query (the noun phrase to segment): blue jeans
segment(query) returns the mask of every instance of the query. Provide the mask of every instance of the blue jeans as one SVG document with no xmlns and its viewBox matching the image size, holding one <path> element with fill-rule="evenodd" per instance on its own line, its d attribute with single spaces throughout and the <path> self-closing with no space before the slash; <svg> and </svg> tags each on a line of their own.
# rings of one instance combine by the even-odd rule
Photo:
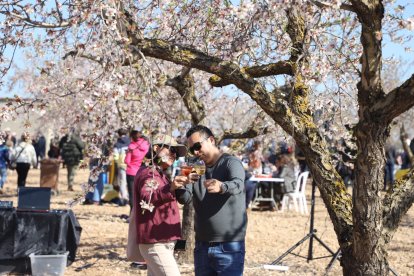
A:
<svg viewBox="0 0 414 276">
<path fill-rule="evenodd" d="M 2 167 L 1 169 L 0 167 L 0 189 L 2 189 L 6 180 L 7 180 L 7 169 L 6 167 Z"/>
<path fill-rule="evenodd" d="M 195 242 L 194 256 L 195 276 L 211 276 L 215 275 L 230 276 L 239 276 L 243 275 L 245 251 L 245 241 L 238 241 L 234 242 Z"/>
<path fill-rule="evenodd" d="M 97 180 L 95 188 L 93 192 L 88 192 L 87 196 L 86 194 L 86 199 L 91 200 L 95 202 L 100 202 L 103 193 L 104 185 L 105 185 L 107 181 L 107 177 L 106 172 L 101 172 L 99 175 L 98 182 Z"/>
</svg>

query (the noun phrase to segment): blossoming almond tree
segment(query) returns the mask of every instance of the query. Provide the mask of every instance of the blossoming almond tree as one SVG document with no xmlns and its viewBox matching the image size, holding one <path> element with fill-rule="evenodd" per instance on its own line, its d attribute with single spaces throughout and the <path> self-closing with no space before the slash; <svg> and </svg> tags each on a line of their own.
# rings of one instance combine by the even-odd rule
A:
<svg viewBox="0 0 414 276">
<path fill-rule="evenodd" d="M 385 275 L 389 273 L 386 249 L 401 218 L 411 206 L 414 198 L 411 172 L 403 179 L 395 184 L 394 190 L 383 196 L 380 191 L 383 185 L 384 147 L 393 119 L 410 109 L 414 103 L 414 75 L 399 86 L 386 92 L 382 85 L 382 45 L 385 35 L 389 33 L 389 39 L 403 43 L 409 41 L 402 28 L 413 29 L 413 19 L 404 17 L 404 6 L 390 1 L 373 0 L 325 1 L 307 0 L 285 1 L 276 0 L 262 1 L 242 1 L 234 5 L 231 1 L 90 1 L 59 2 L 52 9 L 42 0 L 32 5 L 17 1 L 2 2 L 0 12 L 7 18 L 1 28 L 3 45 L 33 44 L 38 54 L 47 49 L 65 56 L 73 51 L 77 57 L 93 53 L 104 66 L 104 72 L 110 71 L 108 83 L 113 83 L 113 77 L 126 64 L 138 64 L 142 69 L 136 72 L 144 86 L 137 95 L 156 91 L 159 96 L 167 92 L 156 89 L 159 77 L 154 69 L 158 60 L 167 61 L 166 65 L 185 76 L 188 69 L 205 72 L 204 78 L 209 78 L 210 85 L 217 87 L 233 85 L 250 97 L 275 123 L 292 136 L 304 154 L 332 221 L 342 253 L 341 263 L 345 275 Z M 356 142 L 357 154 L 355 163 L 356 177 L 352 198 L 346 191 L 343 181 L 335 170 L 326 139 L 329 135 L 347 137 L 344 124 L 352 125 L 352 133 Z M 322 132 L 314 119 L 317 112 L 324 122 L 326 116 L 334 118 L 328 133 Z M 39 26 L 47 30 L 47 39 L 38 40 L 26 30 Z M 96 89 L 97 99 L 104 92 L 114 89 Z M 168 85 L 179 87 L 172 79 L 163 82 Z M 3 71 L 7 71 L 8 65 L 5 59 Z"/>
<path fill-rule="evenodd" d="M 165 63 L 142 57 L 138 60 L 127 53 L 122 54 L 122 47 L 104 37 L 94 44 L 81 46 L 71 50 L 66 50 L 62 60 L 51 57 L 43 62 L 41 58 L 47 50 L 43 48 L 36 48 L 25 56 L 26 60 L 37 65 L 26 69 L 17 70 L 12 79 L 15 85 L 20 82 L 33 100 L 23 101 L 18 98 L 11 105 L 17 111 L 28 107 L 40 109 L 43 114 L 42 118 L 51 126 L 66 126 L 75 124 L 85 130 L 83 136 L 89 142 L 85 154 L 90 158 L 101 157 L 100 145 L 104 144 L 113 131 L 121 126 L 125 127 L 141 123 L 148 132 L 147 135 L 156 130 L 171 132 L 173 128 L 179 129 L 179 123 L 188 119 L 188 112 L 194 125 L 204 120 L 208 125 L 208 121 L 224 122 L 224 118 L 237 118 L 221 124 L 224 129 L 215 133 L 223 133 L 218 140 L 235 137 L 242 138 L 250 138 L 267 132 L 268 128 L 260 127 L 259 120 L 250 120 L 252 101 L 242 96 L 236 101 L 225 96 L 214 97 L 208 92 L 211 88 L 206 79 L 200 79 L 200 74 L 185 68 L 178 73 Z M 70 205 L 82 200 L 83 195 L 93 188 L 85 186 L 83 192 L 72 201 Z M 90 178 L 97 178 L 101 169 L 97 168 L 91 171 Z M 245 106 L 243 112 L 234 112 L 237 105 Z M 100 164 L 108 163 L 108 157 L 102 157 Z M 227 102 L 225 110 L 217 105 Z M 53 36 L 53 32 L 48 31 L 48 36 Z M 36 27 L 43 27 L 38 21 Z M 54 53 L 56 49 L 52 47 L 50 51 Z M 208 104 L 203 104 L 200 99 L 204 100 Z M 206 118 L 207 111 L 211 115 Z M 102 45 L 99 49 L 96 44 Z"/>
<path fill-rule="evenodd" d="M 246 93 L 287 132 L 291 134 L 304 153 L 333 223 L 343 255 L 341 262 L 345 275 L 385 275 L 390 272 L 386 256 L 386 247 L 397 227 L 400 219 L 412 204 L 414 191 L 411 179 L 412 173 L 396 184 L 394 190 L 383 197 L 380 192 L 383 180 L 384 156 L 384 145 L 389 133 L 390 123 L 394 118 L 411 108 L 414 102 L 414 75 L 402 85 L 386 93 L 381 84 L 382 52 L 381 44 L 385 27 L 383 1 L 354 1 L 345 4 L 335 1 L 331 4 L 314 1 L 294 1 L 294 7 L 278 1 L 248 3 L 253 7 L 244 7 L 251 12 L 241 13 L 242 20 L 229 21 L 234 25 L 225 24 L 226 17 L 231 17 L 232 8 L 214 1 L 200 5 L 193 3 L 168 3 L 164 13 L 156 18 L 169 18 L 157 25 L 151 21 L 150 27 L 156 29 L 170 28 L 172 37 L 152 37 L 145 27 L 141 25 L 134 14 L 121 9 L 117 20 L 118 30 L 126 39 L 130 50 L 143 55 L 170 61 L 177 64 L 202 70 L 215 75 L 210 80 L 211 84 L 217 86 L 233 84 Z M 356 98 L 358 105 L 358 121 L 353 129 L 358 151 L 356 159 L 356 182 L 353 189 L 353 200 L 346 192 L 344 184 L 335 170 L 325 141 L 313 121 L 309 101 L 311 80 L 318 80 L 332 74 L 320 67 L 326 66 L 329 70 L 338 69 L 338 86 L 346 87 L 346 80 L 358 78 Z M 287 44 L 284 52 L 283 46 L 274 48 L 282 53 L 275 55 L 286 59 L 274 62 L 270 46 L 251 54 L 251 60 L 243 63 L 243 47 L 248 47 L 255 30 L 259 32 L 264 41 L 272 45 Z M 292 76 L 292 88 L 287 99 L 268 89 L 258 77 L 284 74 Z M 336 25 L 330 18 L 340 21 L 339 27 L 348 30 L 348 34 L 329 45 L 320 44 L 327 32 L 335 31 Z M 258 26 L 271 17 L 275 26 L 279 20 L 286 30 L 285 36 L 272 35 L 273 41 L 264 39 L 278 28 L 269 23 L 267 32 Z M 195 13 L 204 20 L 187 28 L 188 22 Z M 270 63 L 254 63 L 256 55 L 262 55 L 262 61 L 269 57 Z M 343 57 L 335 58 L 326 46 L 336 50 Z M 271 3 L 280 10 L 269 17 Z M 355 35 L 360 35 L 360 43 L 350 43 Z M 311 70 L 310 65 L 319 63 L 317 70 Z M 226 42 L 224 34 L 226 30 L 231 39 Z M 178 31 L 172 24 L 181 26 Z M 243 22 L 243 16 L 248 17 L 247 22 Z M 357 60 L 362 64 L 359 68 L 356 64 Z M 314 52 L 321 51 L 321 56 Z M 362 29 L 355 30 L 356 25 Z M 326 60 L 319 60 L 325 56 Z M 344 12 L 347 16 L 341 17 Z"/>
</svg>

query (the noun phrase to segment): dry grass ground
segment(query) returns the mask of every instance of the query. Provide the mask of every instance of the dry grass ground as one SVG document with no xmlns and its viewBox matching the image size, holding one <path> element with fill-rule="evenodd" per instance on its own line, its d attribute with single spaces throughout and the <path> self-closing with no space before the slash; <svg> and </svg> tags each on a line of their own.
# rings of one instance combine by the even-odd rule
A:
<svg viewBox="0 0 414 276">
<path fill-rule="evenodd" d="M 90 205 L 77 205 L 73 209 L 83 229 L 80 246 L 77 255 L 77 259 L 66 271 L 66 275 L 95 275 L 104 276 L 127 275 L 146 275 L 145 271 L 130 268 L 130 263 L 126 259 L 125 249 L 127 238 L 127 224 L 118 216 L 128 213 L 128 207 L 120 207 L 113 205 L 94 206 Z M 246 241 L 247 249 L 245 267 L 245 275 L 324 275 L 325 269 L 331 258 L 316 259 L 309 262 L 304 258 L 288 255 L 284 260 L 284 264 L 290 267 L 287 272 L 271 271 L 262 269 L 264 264 L 269 264 L 308 233 L 309 229 L 309 215 L 301 215 L 292 211 L 283 213 L 267 211 L 249 211 L 249 220 Z M 389 261 L 394 270 L 400 275 L 414 275 L 414 265 L 412 261 L 414 257 L 414 212 L 412 208 L 403 219 L 401 225 L 389 247 Z M 333 229 L 326 210 L 317 192 L 315 218 L 315 227 L 318 231 L 317 236 L 323 240 L 332 250 L 336 251 L 338 247 Z M 66 170 L 60 169 L 60 175 L 59 186 L 61 190 L 60 194 L 52 197 L 52 208 L 59 209 L 67 209 L 66 202 L 73 197 L 80 188 L 79 184 L 87 180 L 88 174 L 87 170 L 80 170 L 75 179 L 75 192 L 66 192 Z M 16 205 L 16 173 L 12 172 L 6 185 L 6 195 L 0 196 L 0 199 L 12 199 Z M 32 169 L 29 173 L 27 186 L 39 186 L 40 171 Z M 313 247 L 313 253 L 315 258 L 329 254 L 316 240 Z M 193 275 L 192 264 L 179 264 L 183 275 Z M 293 251 L 307 257 L 308 241 Z M 342 270 L 337 260 L 333 265 L 330 275 L 340 275 Z M 74 270 L 87 264 L 93 265 L 79 272 Z M 308 206 L 310 194 L 310 186 L 308 186 Z"/>
</svg>

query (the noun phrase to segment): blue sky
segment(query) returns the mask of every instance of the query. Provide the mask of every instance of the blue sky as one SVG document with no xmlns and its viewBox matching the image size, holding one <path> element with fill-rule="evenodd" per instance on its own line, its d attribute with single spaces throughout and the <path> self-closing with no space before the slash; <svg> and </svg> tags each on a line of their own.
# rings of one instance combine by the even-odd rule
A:
<svg viewBox="0 0 414 276">
<path fill-rule="evenodd" d="M 383 56 L 386 58 L 395 57 L 393 58 L 404 60 L 406 64 L 406 68 L 402 70 L 403 75 L 401 77 L 402 81 L 406 79 L 414 73 L 414 41 L 409 45 L 413 51 L 411 52 L 406 52 L 402 46 L 398 44 L 391 42 L 387 36 L 384 36 L 383 45 Z M 25 92 L 22 91 L 22 87 L 17 87 L 12 91 L 7 91 L 7 86 L 5 85 L 0 88 L 0 97 L 10 97 L 16 94 L 20 96 L 25 96 Z M 23 51 L 22 49 L 17 49 L 14 60 L 14 64 L 19 67 L 24 67 L 25 65 Z M 412 1 L 404 0 L 400 0 L 395 3 L 403 5 L 409 3 L 406 12 L 406 16 L 414 18 L 414 5 Z M 11 56 L 12 50 L 8 49 L 6 52 L 6 56 Z M 9 72 L 8 76 L 13 75 L 13 69 Z M 8 80 L 7 76 L 3 81 L 7 83 Z M 232 1 L 234 5 L 240 1 Z M 411 31 L 413 36 L 414 35 L 414 31 Z"/>
</svg>

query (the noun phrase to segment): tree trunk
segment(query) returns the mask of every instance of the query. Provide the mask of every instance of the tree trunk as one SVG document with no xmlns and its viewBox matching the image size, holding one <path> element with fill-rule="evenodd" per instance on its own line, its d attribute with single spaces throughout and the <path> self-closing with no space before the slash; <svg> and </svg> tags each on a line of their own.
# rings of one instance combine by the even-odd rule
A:
<svg viewBox="0 0 414 276">
<path fill-rule="evenodd" d="M 374 252 L 370 251 L 371 258 L 365 262 L 358 261 L 354 256 L 352 248 L 348 247 L 350 248 L 344 250 L 342 249 L 341 265 L 343 269 L 343 276 L 363 276 L 370 275 L 374 276 L 379 275 L 389 275 L 390 270 L 386 258 L 386 253 L 383 247 L 378 247 Z M 360 249 L 353 249 L 355 250 L 362 250 Z"/>
<path fill-rule="evenodd" d="M 378 118 L 372 118 L 368 115 L 368 112 L 360 112 L 362 118 L 355 130 L 355 135 L 357 139 L 358 155 L 356 161 L 356 179 L 353 189 L 353 223 L 354 227 L 353 236 L 353 247 L 352 252 L 353 258 L 344 258 L 344 275 L 388 275 L 388 265 L 383 232 L 383 200 L 381 194 L 384 178 L 385 153 L 384 149 L 387 138 L 389 135 L 389 127 L 385 124 L 382 125 L 375 121 Z"/>
<path fill-rule="evenodd" d="M 183 209 L 182 230 L 182 238 L 187 241 L 186 242 L 186 247 L 185 251 L 179 251 L 178 254 L 178 263 L 193 263 L 193 252 L 195 244 L 194 225 L 194 208 L 192 203 L 184 205 Z"/>
</svg>

